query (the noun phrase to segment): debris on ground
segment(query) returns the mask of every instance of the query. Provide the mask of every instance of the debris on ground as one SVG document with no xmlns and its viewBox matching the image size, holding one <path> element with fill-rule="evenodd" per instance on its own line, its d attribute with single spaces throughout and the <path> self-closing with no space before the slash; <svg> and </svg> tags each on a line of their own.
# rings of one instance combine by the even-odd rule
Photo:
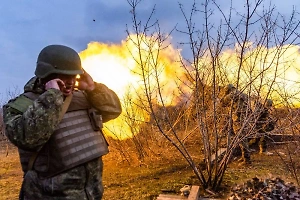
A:
<svg viewBox="0 0 300 200">
<path fill-rule="evenodd" d="M 185 197 L 189 196 L 191 188 L 191 186 L 190 185 L 186 185 L 180 189 L 180 190 L 182 196 L 187 196 Z"/>
<path fill-rule="evenodd" d="M 271 200 L 275 199 L 292 200 L 300 200 L 300 188 L 297 187 L 291 182 L 284 183 L 286 182 L 280 178 L 274 178 L 261 180 L 256 177 L 251 180 L 248 181 L 243 184 L 232 187 L 230 195 L 228 199 L 229 200 L 239 200 L 258 199 Z"/>
</svg>

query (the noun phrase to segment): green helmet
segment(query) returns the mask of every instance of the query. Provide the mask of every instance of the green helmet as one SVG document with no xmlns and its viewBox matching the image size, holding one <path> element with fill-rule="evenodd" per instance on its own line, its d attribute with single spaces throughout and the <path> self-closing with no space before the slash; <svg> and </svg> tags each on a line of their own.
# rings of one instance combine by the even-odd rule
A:
<svg viewBox="0 0 300 200">
<path fill-rule="evenodd" d="M 72 75 L 83 74 L 83 71 L 81 65 L 81 61 L 79 56 L 77 52 L 71 48 L 61 45 L 50 45 L 42 49 L 38 56 L 36 68 L 35 73 L 36 76 L 40 78 L 44 78 L 51 74 L 55 74 L 53 73 L 59 74 Z"/>
<path fill-rule="evenodd" d="M 273 103 L 274 102 L 270 99 L 267 99 L 265 105 L 265 106 L 269 108 L 270 107 L 272 107 Z"/>
<path fill-rule="evenodd" d="M 225 86 L 225 95 L 229 94 L 231 92 L 235 89 L 236 89 L 233 84 L 227 84 L 229 85 Z"/>
</svg>

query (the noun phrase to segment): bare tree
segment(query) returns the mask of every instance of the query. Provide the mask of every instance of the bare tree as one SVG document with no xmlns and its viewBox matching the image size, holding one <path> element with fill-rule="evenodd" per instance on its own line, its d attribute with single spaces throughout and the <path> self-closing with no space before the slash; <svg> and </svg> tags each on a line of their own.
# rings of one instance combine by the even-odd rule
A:
<svg viewBox="0 0 300 200">
<path fill-rule="evenodd" d="M 159 131 L 182 155 L 195 173 L 204 189 L 218 190 L 229 162 L 232 157 L 233 152 L 241 142 L 257 136 L 256 124 L 259 117 L 255 109 L 257 98 L 264 104 L 270 97 L 278 105 L 291 107 L 294 97 L 298 95 L 298 90 L 292 94 L 287 92 L 284 85 L 279 81 L 286 78 L 285 74 L 292 65 L 284 56 L 294 45 L 299 43 L 299 35 L 296 31 L 300 23 L 297 19 L 297 13 L 294 9 L 288 19 L 276 11 L 275 7 L 271 5 L 265 7 L 264 0 L 249 1 L 245 0 L 243 4 L 243 10 L 236 9 L 232 2 L 229 10 L 223 10 L 216 0 L 206 0 L 201 6 L 194 2 L 190 11 L 186 12 L 183 4 L 179 4 L 183 17 L 186 22 L 186 30 L 176 30 L 183 34 L 188 39 L 180 44 L 188 46 L 192 55 L 192 59 L 187 59 L 180 56 L 176 58 L 181 64 L 181 68 L 173 70 L 185 73 L 173 73 L 173 83 L 177 86 L 176 91 L 166 98 L 165 93 L 170 82 L 164 82 L 163 75 L 168 66 L 160 58 L 169 47 L 168 38 L 175 29 L 168 33 L 162 33 L 158 20 L 153 20 L 155 8 L 149 14 L 148 20 L 144 23 L 138 19 L 137 9 L 142 0 L 127 0 L 131 7 L 132 21 L 132 28 L 127 27 L 128 39 L 135 48 L 131 53 L 137 66 L 133 71 L 141 77 L 141 84 L 144 90 L 139 92 L 139 106 L 152 116 L 150 121 L 156 125 Z M 247 95 L 245 120 L 241 121 L 239 130 L 232 135 L 231 122 L 235 111 L 234 98 L 226 109 L 221 106 L 220 101 L 228 84 L 232 84 L 235 88 L 235 96 Z M 191 137 L 199 142 L 199 152 L 191 152 L 186 142 Z M 217 14 L 222 17 L 219 23 L 213 23 L 212 16 Z M 203 158 L 204 167 L 198 164 Z M 222 148 L 226 148 L 224 154 L 220 155 Z M 203 23 L 197 27 L 195 21 Z M 190 128 L 182 129 L 182 124 Z M 175 107 L 169 100 L 176 103 Z"/>
</svg>

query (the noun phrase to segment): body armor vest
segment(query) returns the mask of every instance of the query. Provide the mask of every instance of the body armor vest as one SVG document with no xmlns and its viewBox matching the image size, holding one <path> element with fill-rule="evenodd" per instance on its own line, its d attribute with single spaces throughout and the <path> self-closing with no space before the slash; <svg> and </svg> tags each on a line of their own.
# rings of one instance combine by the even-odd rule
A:
<svg viewBox="0 0 300 200">
<path fill-rule="evenodd" d="M 108 153 L 108 145 L 103 135 L 101 127 L 95 131 L 95 125 L 92 125 L 94 118 L 92 120 L 89 110 L 90 107 L 82 92 L 74 92 L 73 98 L 68 110 L 51 137 L 38 154 L 33 167 L 41 177 L 50 177 L 79 165 L 100 157 Z M 19 149 L 20 158 L 23 171 L 26 172 L 28 167 L 29 159 L 37 152 L 32 152 Z"/>
</svg>

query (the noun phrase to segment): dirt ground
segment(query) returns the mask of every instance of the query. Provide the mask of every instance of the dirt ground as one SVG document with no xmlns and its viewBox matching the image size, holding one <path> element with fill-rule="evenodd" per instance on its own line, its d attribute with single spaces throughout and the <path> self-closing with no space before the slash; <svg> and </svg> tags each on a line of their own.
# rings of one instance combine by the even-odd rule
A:
<svg viewBox="0 0 300 200">
<path fill-rule="evenodd" d="M 104 185 L 105 187 L 104 200 L 121 200 L 119 199 L 130 200 L 154 199 L 163 191 L 168 191 L 172 193 L 179 193 L 179 190 L 185 185 L 199 185 L 199 182 L 185 161 L 179 156 L 167 156 L 162 159 L 158 158 L 141 163 L 129 163 L 120 159 L 118 153 L 112 150 L 111 153 L 104 157 Z M 285 165 L 282 159 L 288 160 L 289 158 L 287 145 L 278 145 L 268 148 L 274 155 L 261 155 L 256 152 L 252 153 L 252 165 L 240 167 L 236 161 L 230 163 L 223 181 L 223 189 L 217 194 L 216 198 L 226 199 L 226 195 L 230 192 L 229 189 L 236 184 L 239 184 L 254 177 L 258 177 L 259 179 L 279 177 L 286 181 L 297 182 L 286 168 L 290 165 Z M 22 175 L 18 156 L 17 149 L 7 142 L 2 141 L 0 153 L 0 199 L 7 200 L 12 200 L 17 199 L 22 179 Z M 288 149 L 295 154 L 292 155 L 296 170 L 296 176 L 300 177 L 300 157 L 294 155 L 299 155 L 299 149 L 296 144 L 293 149 Z M 208 195 L 203 192 L 203 196 Z"/>
</svg>

